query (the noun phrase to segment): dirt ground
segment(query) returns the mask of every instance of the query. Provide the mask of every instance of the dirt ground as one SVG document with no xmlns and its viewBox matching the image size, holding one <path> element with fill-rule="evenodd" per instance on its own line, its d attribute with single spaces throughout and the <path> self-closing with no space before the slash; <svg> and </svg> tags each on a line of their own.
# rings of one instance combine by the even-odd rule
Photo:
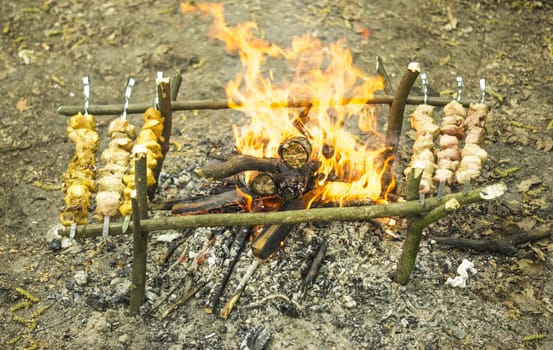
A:
<svg viewBox="0 0 553 350">
<path fill-rule="evenodd" d="M 553 303 L 553 243 L 547 239 L 520 246 L 515 256 L 446 249 L 430 244 L 432 236 L 449 236 L 491 240 L 514 232 L 547 229 L 552 219 L 553 171 L 553 114 L 553 5 L 548 1 L 399 1 L 277 1 L 224 1 L 227 22 L 231 25 L 255 19 L 264 38 L 286 47 L 293 36 L 310 33 L 328 44 L 345 37 L 356 65 L 374 71 L 375 56 L 380 54 L 395 87 L 409 62 L 418 61 L 429 77 L 431 96 L 454 96 L 456 76 L 464 77 L 463 99 L 477 101 L 479 78 L 487 78 L 486 102 L 493 108 L 485 147 L 490 156 L 479 184 L 505 181 L 509 191 L 498 201 L 470 205 L 427 229 L 415 270 L 407 286 L 399 286 L 390 280 L 400 254 L 403 231 L 394 239 L 368 223 L 339 223 L 303 226 L 291 236 L 282 252 L 258 267 L 229 319 L 224 320 L 204 311 L 226 261 L 223 247 L 232 245 L 233 230 L 196 229 L 182 249 L 191 259 L 169 271 L 155 262 L 167 247 L 155 232 L 150 243 L 147 300 L 142 316 L 130 317 L 127 310 L 133 247 L 128 236 L 109 237 L 107 243 L 98 238 L 72 242 L 57 250 L 47 244 L 46 234 L 58 221 L 58 214 L 63 205 L 62 176 L 75 150 L 65 133 L 66 118 L 56 112 L 60 105 L 83 103 L 81 77 L 91 76 L 91 104 L 123 103 L 124 84 L 129 76 L 137 80 L 130 102 L 152 102 L 156 72 L 161 70 L 171 77 L 180 69 L 183 79 L 178 99 L 224 99 L 226 83 L 240 70 L 239 58 L 226 53 L 223 44 L 207 36 L 210 21 L 196 14 L 181 14 L 178 1 L 2 1 L 0 67 L 0 169 L 0 349 L 237 349 L 253 327 L 262 326 L 270 335 L 266 349 L 553 349 L 551 321 Z M 231 125 L 245 122 L 241 114 L 228 111 L 175 112 L 172 147 L 164 165 L 164 185 L 159 197 L 206 193 L 209 183 L 194 176 L 192 169 L 206 162 L 208 151 L 233 149 Z M 328 241 L 328 252 L 316 281 L 298 306 L 291 301 L 300 284 L 302 273 L 321 240 Z M 443 285 L 464 258 L 473 262 L 477 271 L 464 290 Z M 198 282 L 209 281 L 192 299 L 161 321 L 158 316 Z M 194 257 L 205 247 L 214 231 L 221 235 L 210 249 L 214 260 L 193 268 Z M 237 265 L 228 290 L 232 290 L 253 259 L 247 252 Z M 105 148 L 107 127 L 113 116 L 97 116 L 97 126 Z M 407 163 L 412 141 L 403 134 L 399 165 Z M 387 107 L 382 107 L 379 127 L 383 129 Z M 140 115 L 130 115 L 131 122 L 140 126 Z M 30 301 L 18 287 L 37 297 Z"/>
</svg>

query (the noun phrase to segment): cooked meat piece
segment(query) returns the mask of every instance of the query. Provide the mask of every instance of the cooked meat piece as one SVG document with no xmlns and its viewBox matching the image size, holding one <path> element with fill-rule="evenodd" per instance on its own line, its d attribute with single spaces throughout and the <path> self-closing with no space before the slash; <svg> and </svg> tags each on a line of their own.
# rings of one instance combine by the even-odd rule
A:
<svg viewBox="0 0 553 350">
<path fill-rule="evenodd" d="M 443 149 L 437 152 L 437 160 L 446 159 L 453 161 L 458 161 L 461 157 L 461 151 L 459 147 L 452 147 L 454 148 L 449 148 Z"/>
<path fill-rule="evenodd" d="M 465 144 L 474 144 L 481 145 L 484 143 L 485 137 L 485 131 L 483 128 L 479 127 L 473 127 L 473 128 L 469 130 L 465 139 Z"/>
<path fill-rule="evenodd" d="M 445 115 L 448 116 L 458 115 L 464 117 L 466 116 L 466 112 L 464 107 L 458 101 L 454 100 L 445 105 L 443 110 Z"/>
<path fill-rule="evenodd" d="M 125 135 L 133 141 L 136 137 L 136 128 L 125 119 L 117 118 L 111 122 L 108 128 L 108 134 L 112 139 L 115 138 L 114 133 L 120 133 Z"/>
<path fill-rule="evenodd" d="M 444 125 L 446 126 L 442 126 L 440 130 L 442 135 L 446 134 L 447 135 L 453 136 L 459 139 L 461 139 L 464 137 L 464 133 L 463 128 L 455 125 Z"/>
<path fill-rule="evenodd" d="M 446 134 L 444 134 L 440 136 L 439 143 L 440 148 L 443 149 L 459 147 L 459 140 L 457 137 Z"/>
<path fill-rule="evenodd" d="M 455 179 L 455 175 L 454 171 L 451 170 L 446 168 L 438 168 L 435 173 L 433 179 L 434 182 L 437 183 L 442 182 L 442 181 L 448 184 L 452 184 L 453 183 Z"/>
<path fill-rule="evenodd" d="M 472 179 L 476 179 L 480 175 L 482 167 L 482 161 L 478 156 L 474 155 L 468 155 L 465 157 L 463 157 L 455 174 L 457 182 L 463 184 L 470 181 Z"/>
<path fill-rule="evenodd" d="M 426 149 L 433 150 L 434 148 L 434 138 L 431 134 L 427 133 L 429 134 L 422 134 L 417 137 L 413 146 L 413 153 L 419 153 L 423 150 Z"/>
<path fill-rule="evenodd" d="M 441 128 L 442 127 L 449 125 L 453 125 L 461 127 L 465 124 L 465 118 L 461 117 L 463 116 L 453 115 L 455 116 L 446 116 L 442 118 Z"/>
<path fill-rule="evenodd" d="M 102 191 L 97 194 L 96 199 L 97 204 L 96 211 L 96 220 L 102 220 L 106 216 L 113 217 L 117 215 L 120 203 L 121 196 L 121 192 L 109 191 Z"/>
<path fill-rule="evenodd" d="M 461 153 L 462 157 L 464 158 L 468 156 L 476 156 L 480 159 L 482 164 L 486 162 L 488 155 L 488 153 L 478 145 L 476 144 L 470 144 L 470 143 L 465 145 Z"/>
</svg>

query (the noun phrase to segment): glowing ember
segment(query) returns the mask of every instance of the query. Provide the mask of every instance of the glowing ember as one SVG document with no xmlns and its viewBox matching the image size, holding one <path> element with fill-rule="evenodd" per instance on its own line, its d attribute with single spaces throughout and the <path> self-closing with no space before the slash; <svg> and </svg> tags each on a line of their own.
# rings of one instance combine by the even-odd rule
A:
<svg viewBox="0 0 553 350">
<path fill-rule="evenodd" d="M 237 52 L 244 68 L 241 74 L 227 84 L 226 91 L 230 106 L 247 114 L 252 119 L 250 124 L 240 128 L 234 127 L 237 150 L 242 154 L 258 157 L 278 157 L 278 147 L 284 141 L 301 135 L 308 137 L 313 150 L 311 156 L 320 161 L 320 166 L 316 172 L 317 184 L 306 196 L 310 203 L 332 201 L 341 203 L 345 200 L 364 198 L 380 201 L 383 192 L 381 180 L 388 163 L 384 156 L 385 151 L 384 142 L 376 130 L 376 123 L 372 108 L 363 103 L 376 91 L 383 88 L 383 80 L 379 77 L 370 76 L 352 64 L 352 56 L 342 39 L 326 47 L 317 39 L 307 35 L 293 38 L 289 48 L 282 48 L 256 36 L 257 26 L 253 21 L 231 27 L 225 25 L 223 5 L 203 3 L 193 5 L 181 3 L 183 12 L 198 11 L 212 15 L 215 19 L 209 34 L 224 42 L 228 53 Z M 264 68 L 269 59 L 280 62 L 284 59 L 289 67 L 287 74 L 276 79 L 270 69 Z M 299 122 L 298 117 L 303 109 L 286 107 L 295 100 L 310 100 L 311 106 L 308 115 Z M 352 116 L 358 117 L 358 133 L 363 135 L 363 140 L 344 128 Z"/>
</svg>

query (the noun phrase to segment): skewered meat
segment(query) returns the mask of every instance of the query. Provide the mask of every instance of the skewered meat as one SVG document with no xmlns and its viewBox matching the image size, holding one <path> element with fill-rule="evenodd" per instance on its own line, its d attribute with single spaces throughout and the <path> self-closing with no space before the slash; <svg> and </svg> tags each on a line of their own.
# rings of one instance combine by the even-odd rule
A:
<svg viewBox="0 0 553 350">
<path fill-rule="evenodd" d="M 111 138 L 109 145 L 102 153 L 101 159 L 105 166 L 99 171 L 100 175 L 98 181 L 99 192 L 96 197 L 96 213 L 95 218 L 100 221 L 106 217 L 113 217 L 118 215 L 119 208 L 121 204 L 123 191 L 125 187 L 123 180 L 124 175 L 128 167 L 130 159 L 130 151 L 133 144 L 133 140 L 136 136 L 136 128 L 125 119 L 118 118 L 110 123 L 108 130 L 108 134 Z"/>
<path fill-rule="evenodd" d="M 485 137 L 485 131 L 483 128 L 476 126 L 472 127 L 474 128 L 468 130 L 465 140 L 465 144 L 475 144 L 479 145 L 483 144 Z"/>
<path fill-rule="evenodd" d="M 445 125 L 440 128 L 441 133 L 455 137 L 461 140 L 464 136 L 464 131 L 462 127 L 454 125 Z"/>
<path fill-rule="evenodd" d="M 443 110 L 445 115 L 448 116 L 456 116 L 454 115 L 460 116 L 464 118 L 466 117 L 467 113 L 464 107 L 458 101 L 454 100 L 453 100 L 445 106 Z"/>
<path fill-rule="evenodd" d="M 482 164 L 486 162 L 488 156 L 487 152 L 478 145 L 476 144 L 466 144 L 461 153 L 461 156 L 464 158 L 470 155 L 474 155 L 479 157 L 481 160 Z"/>
<path fill-rule="evenodd" d="M 459 147 L 452 147 L 448 148 L 442 149 L 436 153 L 437 157 L 440 160 L 446 159 L 448 160 L 455 161 L 460 160 L 461 156 L 461 151 Z"/>
<path fill-rule="evenodd" d="M 413 153 L 409 167 L 404 172 L 407 177 L 413 168 L 422 168 L 423 170 L 419 187 L 419 191 L 425 194 L 433 191 L 432 176 L 436 167 L 435 163 L 434 148 L 435 148 L 434 141 L 439 132 L 440 128 L 434 123 L 433 116 L 434 107 L 427 105 L 419 105 L 410 116 L 411 125 L 416 131 L 416 139 L 413 148 Z"/>
<path fill-rule="evenodd" d="M 91 193 L 95 191 L 96 187 L 94 181 L 94 173 L 96 161 L 96 153 L 99 142 L 99 136 L 94 130 L 95 123 L 92 115 L 83 115 L 79 113 L 69 118 L 66 130 L 68 137 L 75 145 L 75 153 L 64 174 L 65 190 L 65 207 L 59 215 L 60 221 L 63 225 L 68 226 L 74 223 L 79 224 L 86 224 L 88 221 L 88 211 L 90 204 Z"/>
<path fill-rule="evenodd" d="M 153 108 L 149 108 L 145 112 L 143 116 L 144 123 L 136 141 L 133 152 L 137 153 L 145 147 L 147 155 L 147 165 L 146 182 L 148 187 L 154 185 L 156 182 L 153 171 L 156 167 L 159 159 L 163 158 L 162 150 L 159 142 L 164 141 L 162 136 L 164 119 L 159 111 Z M 124 200 L 119 209 L 121 215 L 125 216 L 130 214 L 132 210 L 131 203 L 131 196 L 132 192 L 135 188 L 135 178 L 134 161 L 131 161 L 130 173 L 123 177 L 123 182 L 125 186 L 123 193 Z"/>
<path fill-rule="evenodd" d="M 455 174 L 457 182 L 463 184 L 470 182 L 472 179 L 476 179 L 481 173 L 483 163 L 487 160 L 487 153 L 481 146 L 483 145 L 485 138 L 485 131 L 482 127 L 482 122 L 486 119 L 488 112 L 488 106 L 481 103 L 471 104 L 469 108 L 466 124 L 467 130 L 467 135 L 465 139 L 465 144 L 461 153 L 461 160 L 458 168 Z"/>
<path fill-rule="evenodd" d="M 437 169 L 433 179 L 434 182 L 452 184 L 455 178 L 454 174 L 461 158 L 461 151 L 459 147 L 460 142 L 464 136 L 464 128 L 466 114 L 465 110 L 461 104 L 454 100 L 444 106 L 444 115 L 440 128 L 441 135 L 439 140 L 440 150 L 436 152 L 437 160 Z"/>
<path fill-rule="evenodd" d="M 433 117 L 433 108 L 427 108 L 430 106 L 424 105 L 419 105 L 415 110 L 410 116 L 411 127 L 416 130 L 417 137 L 421 134 L 431 134 L 434 139 L 439 133 L 439 128 L 434 122 Z"/>
<path fill-rule="evenodd" d="M 468 155 L 463 157 L 455 174 L 457 182 L 461 184 L 464 184 L 471 181 L 472 179 L 476 179 L 480 175 L 482 166 L 482 161 L 478 156 L 474 155 Z"/>
<path fill-rule="evenodd" d="M 443 149 L 459 147 L 459 140 L 457 137 L 446 134 L 440 135 L 439 146 L 442 150 Z"/>
</svg>

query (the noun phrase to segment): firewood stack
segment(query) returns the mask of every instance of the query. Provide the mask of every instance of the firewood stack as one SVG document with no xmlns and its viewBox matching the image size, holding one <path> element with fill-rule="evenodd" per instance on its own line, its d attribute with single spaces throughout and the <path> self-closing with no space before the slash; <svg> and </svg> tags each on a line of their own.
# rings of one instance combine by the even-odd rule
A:
<svg viewBox="0 0 553 350">
<path fill-rule="evenodd" d="M 215 180 L 234 177 L 239 187 L 235 192 L 235 196 L 227 194 L 221 196 L 220 206 L 228 205 L 228 203 L 240 204 L 244 209 L 253 212 L 301 209 L 308 208 L 308 200 L 303 196 L 312 189 L 320 162 L 312 157 L 312 145 L 306 137 L 299 136 L 283 141 L 278 150 L 279 158 L 260 158 L 242 155 L 233 155 L 225 161 L 211 164 L 194 171 L 199 176 Z M 268 258 L 279 246 L 295 225 L 272 225 L 263 227 L 252 243 L 252 248 L 255 256 L 264 259 Z M 199 208 L 197 204 L 191 204 L 175 203 L 172 208 L 174 213 L 183 214 L 193 212 Z M 212 207 L 216 207 L 215 203 L 212 203 Z"/>
</svg>

